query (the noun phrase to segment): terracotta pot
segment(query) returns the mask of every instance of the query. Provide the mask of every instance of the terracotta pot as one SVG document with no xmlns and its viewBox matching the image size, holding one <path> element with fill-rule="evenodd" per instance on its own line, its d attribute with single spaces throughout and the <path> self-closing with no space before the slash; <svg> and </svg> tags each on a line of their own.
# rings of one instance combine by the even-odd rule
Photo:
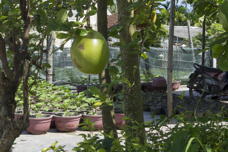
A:
<svg viewBox="0 0 228 152">
<path fill-rule="evenodd" d="M 115 113 L 114 115 L 116 127 L 121 129 L 122 128 L 123 128 L 125 124 L 125 119 L 124 121 L 125 114 L 121 113 Z"/>
<path fill-rule="evenodd" d="M 47 132 L 50 128 L 50 124 L 51 124 L 52 117 L 47 117 L 43 118 L 29 118 L 29 127 L 27 129 L 28 132 L 32 134 L 43 134 Z"/>
<path fill-rule="evenodd" d="M 54 117 L 55 113 L 53 112 L 48 112 L 45 111 L 41 113 L 44 114 L 51 115 L 52 117 L 50 128 L 56 128 L 55 124 L 55 120 Z"/>
<path fill-rule="evenodd" d="M 89 120 L 92 124 L 93 125 L 91 129 L 90 126 L 88 129 L 102 130 L 103 128 L 102 115 L 83 115 L 83 120 Z"/>
<path fill-rule="evenodd" d="M 175 90 L 179 89 L 179 88 L 181 84 L 181 83 L 177 81 L 178 82 L 173 82 L 172 85 L 172 89 Z"/>
<path fill-rule="evenodd" d="M 156 77 L 152 79 L 152 85 L 156 87 L 166 87 L 167 83 L 166 84 L 166 79 L 163 77 Z"/>
<path fill-rule="evenodd" d="M 81 115 L 77 115 L 79 116 L 54 116 L 55 125 L 58 131 L 67 132 L 75 131 L 78 128 L 81 117 Z"/>
<path fill-rule="evenodd" d="M 56 128 L 55 121 L 55 117 L 53 115 L 51 122 L 50 128 L 55 129 Z"/>
<path fill-rule="evenodd" d="M 157 90 L 166 90 L 167 87 L 167 83 L 165 78 L 163 77 L 156 77 L 152 79 L 151 87 Z"/>
<path fill-rule="evenodd" d="M 55 116 L 54 118 L 55 113 L 53 112 L 43 111 L 42 114 L 51 115 L 52 116 L 50 129 L 51 128 L 56 128 L 55 123 Z"/>
</svg>

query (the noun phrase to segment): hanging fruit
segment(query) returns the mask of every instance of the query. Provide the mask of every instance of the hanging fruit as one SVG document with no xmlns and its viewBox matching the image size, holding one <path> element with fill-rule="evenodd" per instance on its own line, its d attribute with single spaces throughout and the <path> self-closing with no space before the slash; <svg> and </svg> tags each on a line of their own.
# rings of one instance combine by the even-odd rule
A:
<svg viewBox="0 0 228 152">
<path fill-rule="evenodd" d="M 89 31 L 87 35 L 83 36 L 80 36 L 75 39 L 71 47 L 71 56 L 72 60 L 75 65 L 81 72 L 89 74 L 100 74 L 104 69 L 109 59 L 109 49 L 107 43 L 105 39 L 99 32 L 93 31 Z"/>
</svg>

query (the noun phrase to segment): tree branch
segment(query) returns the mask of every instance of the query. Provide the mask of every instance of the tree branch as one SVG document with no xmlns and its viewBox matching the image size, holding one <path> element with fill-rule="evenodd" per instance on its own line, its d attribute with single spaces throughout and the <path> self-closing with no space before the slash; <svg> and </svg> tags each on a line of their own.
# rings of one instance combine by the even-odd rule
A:
<svg viewBox="0 0 228 152">
<path fill-rule="evenodd" d="M 23 51 L 27 51 L 27 49 L 29 41 L 29 34 L 30 30 L 31 18 L 29 15 L 29 11 L 30 7 L 29 0 L 20 0 L 20 5 L 21 15 L 24 22 L 24 29 L 23 38 L 22 36 L 23 42 L 22 47 Z"/>
<path fill-rule="evenodd" d="M 29 15 L 30 4 L 30 0 L 20 0 L 20 7 L 22 19 L 24 23 L 22 39 L 22 43 L 20 48 L 19 50 L 15 50 L 14 63 L 14 67 L 13 71 L 15 72 L 14 79 L 16 80 L 20 78 L 23 74 L 24 69 L 23 69 L 25 62 L 26 59 L 30 60 L 29 51 L 28 53 L 29 38 L 29 34 L 31 26 L 31 17 Z"/>
<path fill-rule="evenodd" d="M 10 79 L 11 77 L 12 79 L 12 71 L 10 69 L 7 58 L 6 51 L 6 47 L 4 37 L 3 39 L 2 35 L 0 35 L 0 61 L 1 59 L 3 69 L 6 77 Z"/>
<path fill-rule="evenodd" d="M 24 100 L 23 105 L 23 122 L 24 126 L 22 127 L 26 128 L 28 127 L 29 113 L 29 90 L 28 81 L 29 77 L 30 65 L 30 61 L 26 60 L 24 66 L 25 64 L 24 69 L 23 85 L 23 100 L 24 98 L 23 102 Z"/>
</svg>

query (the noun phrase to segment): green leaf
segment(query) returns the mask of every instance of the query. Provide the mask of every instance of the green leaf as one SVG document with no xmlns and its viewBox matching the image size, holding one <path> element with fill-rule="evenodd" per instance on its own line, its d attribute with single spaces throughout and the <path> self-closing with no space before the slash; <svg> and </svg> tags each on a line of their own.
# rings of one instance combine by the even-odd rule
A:
<svg viewBox="0 0 228 152">
<path fill-rule="evenodd" d="M 191 137 L 188 141 L 187 145 L 185 149 L 185 152 L 193 152 L 200 151 L 199 147 L 200 149 L 200 147 L 195 145 L 194 143 L 193 145 L 193 141 L 196 140 L 197 142 L 201 147 L 204 151 L 204 152 L 208 152 L 206 148 L 204 147 L 202 143 L 199 139 L 195 137 Z"/>
<path fill-rule="evenodd" d="M 96 152 L 106 152 L 105 149 L 101 148 L 103 149 L 100 149 Z"/>
<path fill-rule="evenodd" d="M 7 16 L 0 16 L 0 20 L 4 20 L 8 18 Z"/>
<path fill-rule="evenodd" d="M 220 69 L 226 71 L 228 71 L 228 49 L 227 49 L 223 52 L 225 53 L 221 55 L 218 59 L 218 64 Z"/>
<path fill-rule="evenodd" d="M 69 38 L 70 34 L 69 36 L 69 33 L 57 33 L 57 38 L 60 39 L 65 39 Z"/>
<path fill-rule="evenodd" d="M 86 16 L 91 16 L 96 14 L 97 12 L 97 10 L 93 9 L 87 13 Z"/>
<path fill-rule="evenodd" d="M 108 0 L 107 2 L 109 6 L 114 5 L 114 1 L 112 0 Z"/>
<path fill-rule="evenodd" d="M 103 103 L 99 101 L 98 100 L 95 104 L 94 102 L 94 106 L 97 107 L 101 106 Z"/>
<path fill-rule="evenodd" d="M 111 75 L 117 75 L 119 73 L 119 69 L 115 66 L 110 66 L 109 69 L 109 73 L 110 71 Z"/>
<path fill-rule="evenodd" d="M 191 137 L 189 140 L 185 149 L 185 152 L 188 152 L 192 144 L 193 140 L 195 140 L 195 137 Z"/>
<path fill-rule="evenodd" d="M 223 14 L 224 14 L 227 19 L 228 19 L 228 8 L 227 10 L 228 6 L 228 0 L 225 0 L 223 4 L 220 5 L 220 9 Z"/>
<path fill-rule="evenodd" d="M 61 23 L 65 23 L 66 22 L 68 17 L 67 10 L 66 9 L 62 9 L 58 11 L 56 17 L 57 22 L 61 24 Z"/>
<path fill-rule="evenodd" d="M 225 15 L 221 12 L 219 12 L 218 16 L 220 24 L 222 24 L 222 25 L 224 29 L 224 30 L 228 31 L 228 16 Z"/>
<path fill-rule="evenodd" d="M 210 46 L 213 46 L 217 44 L 221 44 L 227 41 L 225 40 L 228 40 L 228 32 L 225 32 L 221 34 L 216 37 L 210 44 Z"/>
<path fill-rule="evenodd" d="M 220 44 L 217 44 L 213 46 L 212 49 L 212 56 L 215 58 L 219 58 L 217 57 L 221 56 L 221 54 L 222 54 L 224 50 L 224 46 Z"/>
<path fill-rule="evenodd" d="M 80 31 L 80 36 L 85 36 L 90 32 L 88 30 L 82 29 Z"/>
<path fill-rule="evenodd" d="M 146 52 L 142 52 L 144 53 L 141 53 L 141 57 L 144 59 L 148 59 L 148 54 Z"/>
</svg>

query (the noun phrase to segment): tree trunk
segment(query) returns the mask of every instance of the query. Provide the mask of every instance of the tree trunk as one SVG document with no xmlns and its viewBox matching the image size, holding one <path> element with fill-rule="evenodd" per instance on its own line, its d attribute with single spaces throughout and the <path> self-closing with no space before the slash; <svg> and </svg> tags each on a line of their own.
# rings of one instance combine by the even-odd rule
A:
<svg viewBox="0 0 228 152">
<path fill-rule="evenodd" d="M 128 82 L 124 84 L 124 93 L 125 113 L 128 118 L 129 118 L 126 122 L 128 129 L 126 130 L 127 136 L 127 142 L 131 142 L 129 141 L 134 138 L 139 138 L 141 142 L 142 143 L 146 142 L 145 141 L 144 118 L 143 117 L 143 104 L 141 94 L 140 74 L 139 67 L 139 62 L 140 64 L 139 55 L 140 51 L 136 49 L 132 42 L 133 42 L 132 35 L 135 31 L 135 26 L 130 23 L 130 19 L 134 16 L 134 12 L 128 9 L 127 8 L 132 4 L 132 0 L 117 0 L 119 22 L 122 27 L 121 31 L 120 32 L 120 46 L 121 54 L 122 68 L 124 79 Z M 136 125 L 134 124 L 140 125 L 137 127 L 132 127 Z"/>
<path fill-rule="evenodd" d="M 21 128 L 19 127 L 14 119 L 14 114 L 16 106 L 15 97 L 16 89 L 17 91 L 18 82 L 10 82 L 7 80 L 2 80 L 0 81 L 5 83 L 3 84 L 1 84 L 0 87 L 0 121 L 1 119 L 0 126 L 0 151 L 3 152 L 9 152 L 11 147 L 12 146 L 15 139 L 15 138 L 19 136 L 21 132 Z"/>
<path fill-rule="evenodd" d="M 206 41 L 206 17 L 204 16 L 203 24 L 202 31 L 202 50 L 205 49 Z M 201 62 L 202 60 L 202 65 L 205 65 L 205 51 L 202 52 L 202 57 Z"/>
<path fill-rule="evenodd" d="M 102 106 L 102 117 L 104 129 L 105 134 L 111 135 L 109 134 L 113 133 L 114 136 L 117 137 L 117 134 L 113 118 L 113 106 L 107 105 L 109 104 L 104 103 Z M 107 0 L 98 0 L 98 7 L 97 20 L 98 30 L 106 39 L 106 41 L 108 37 L 107 24 Z M 100 75 L 101 85 L 102 86 L 106 84 L 110 84 L 111 80 L 108 69 L 104 69 L 106 70 Z M 106 93 L 108 95 L 109 92 L 108 91 L 107 87 L 102 87 L 102 92 Z"/>
<path fill-rule="evenodd" d="M 171 6 L 170 15 L 170 19 L 169 36 L 169 40 L 168 57 L 168 61 L 167 78 L 167 105 L 168 117 L 172 116 L 173 112 L 173 103 L 172 86 L 172 82 L 173 76 L 172 78 L 173 70 L 173 44 L 174 32 L 175 10 L 175 0 L 171 0 Z"/>
<path fill-rule="evenodd" d="M 21 78 L 23 77 L 26 59 L 29 58 L 28 48 L 29 42 L 29 36 L 31 20 L 29 16 L 29 1 L 25 0 L 20 0 L 19 3 L 21 13 L 21 17 L 24 24 L 22 29 L 22 35 L 17 33 L 9 34 L 13 31 L 7 31 L 8 33 L 4 35 L 0 34 L 0 58 L 1 62 L 0 75 L 0 152 L 9 152 L 13 144 L 15 139 L 19 136 L 22 130 L 26 126 L 24 123 L 26 117 L 24 115 L 24 120 L 17 120 L 14 118 L 14 114 L 16 107 L 15 95 L 19 85 Z M 8 60 L 7 49 L 11 49 L 14 54 L 13 61 L 10 63 L 13 63 L 12 69 Z M 21 30 L 21 28 L 19 28 L 15 30 Z M 20 41 L 20 45 L 18 45 L 18 41 Z M 11 37 L 9 40 L 7 36 Z M 24 95 L 28 94 L 24 92 Z M 24 110 L 26 109 L 24 106 Z M 16 46 L 18 47 L 11 47 Z"/>
</svg>

